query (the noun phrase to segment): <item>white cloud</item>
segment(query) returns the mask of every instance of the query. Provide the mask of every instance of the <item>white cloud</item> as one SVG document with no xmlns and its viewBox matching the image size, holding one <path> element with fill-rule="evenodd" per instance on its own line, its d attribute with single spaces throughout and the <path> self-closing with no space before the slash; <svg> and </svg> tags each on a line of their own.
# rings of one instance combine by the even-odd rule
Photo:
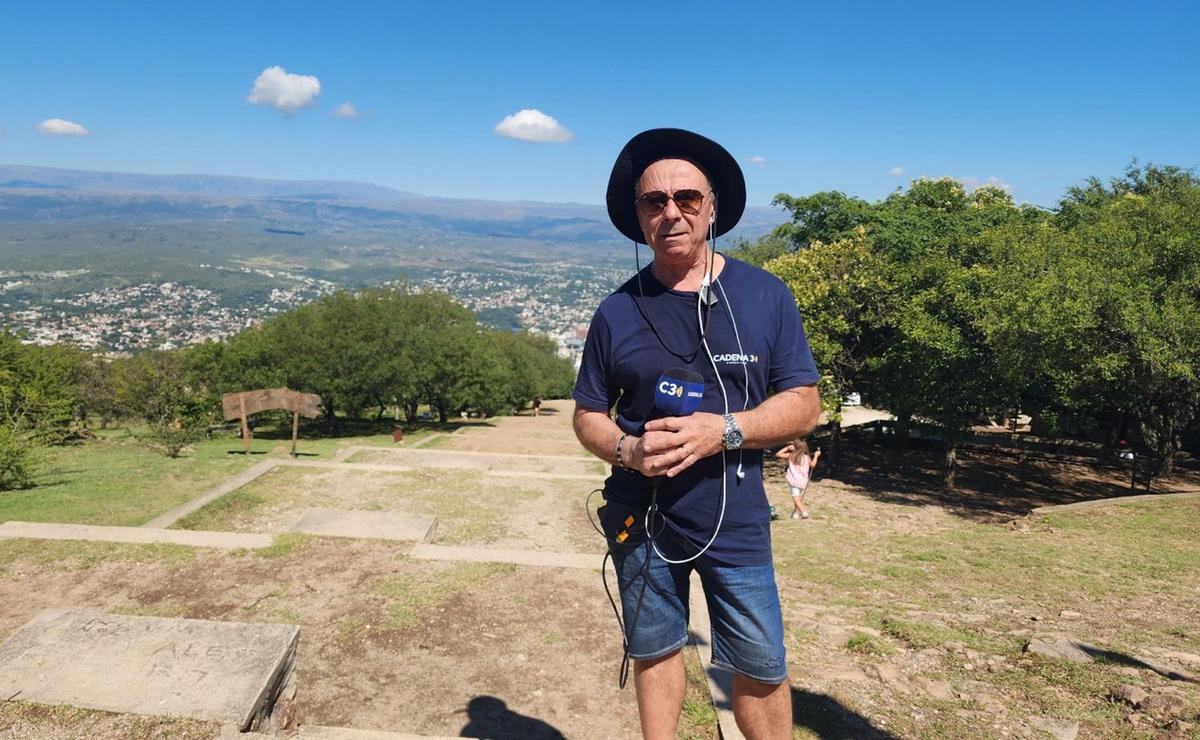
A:
<svg viewBox="0 0 1200 740">
<path fill-rule="evenodd" d="M 53 136 L 86 136 L 90 135 L 90 131 L 80 124 L 62 119 L 57 118 L 53 118 L 42 121 L 37 125 L 37 129 L 42 135 Z"/>
<path fill-rule="evenodd" d="M 888 175 L 896 177 L 902 176 L 906 173 L 902 166 L 895 166 L 888 171 Z"/>
<path fill-rule="evenodd" d="M 341 118 L 356 118 L 360 116 L 360 114 L 356 107 L 351 102 L 344 102 L 333 111 L 333 116 Z"/>
<path fill-rule="evenodd" d="M 995 187 L 1011 195 L 1013 190 L 1012 185 L 995 176 L 990 176 L 985 181 L 978 177 L 972 176 L 956 178 L 969 193 L 981 187 L 988 186 Z"/>
<path fill-rule="evenodd" d="M 573 137 L 572 133 L 554 118 L 536 109 L 524 109 L 514 114 L 508 115 L 494 127 L 495 134 L 525 141 L 543 143 L 561 143 L 570 141 Z"/>
<path fill-rule="evenodd" d="M 761 156 L 757 155 L 750 157 L 749 161 L 753 164 L 759 166 L 765 166 L 767 159 Z"/>
<path fill-rule="evenodd" d="M 1011 184 L 1004 181 L 994 176 L 990 176 L 988 179 L 986 184 L 999 188 L 1011 194 L 1013 189 Z"/>
<path fill-rule="evenodd" d="M 301 108 L 311 105 L 320 94 L 321 86 L 318 77 L 290 73 L 280 66 L 276 65 L 265 69 L 256 79 L 251 93 L 247 98 L 249 103 L 271 106 L 285 114 L 291 115 Z"/>
</svg>

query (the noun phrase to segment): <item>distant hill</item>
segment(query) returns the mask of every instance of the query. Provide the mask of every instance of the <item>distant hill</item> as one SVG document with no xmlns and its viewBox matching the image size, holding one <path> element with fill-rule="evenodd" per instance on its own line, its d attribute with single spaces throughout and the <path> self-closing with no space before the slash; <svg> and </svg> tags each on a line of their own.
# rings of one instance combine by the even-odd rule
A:
<svg viewBox="0 0 1200 740">
<path fill-rule="evenodd" d="M 128 193 L 185 194 L 253 198 L 299 198 L 315 200 L 421 197 L 390 188 L 356 182 L 275 180 L 228 176 L 189 174 L 165 175 L 79 170 L 13 165 L 0 165 L 0 188 L 47 188 L 104 193 Z"/>
<path fill-rule="evenodd" d="M 56 210 L 58 218 L 69 218 L 105 210 L 113 215 L 191 213 L 234 207 L 249 211 L 257 209 L 273 213 L 305 211 L 312 215 L 320 204 L 328 204 L 326 215 L 355 220 L 355 215 L 367 221 L 396 220 L 442 231 L 481 235 L 589 242 L 619 239 L 603 206 L 571 203 L 549 203 L 530 201 L 496 201 L 431 197 L 366 183 L 338 181 L 297 181 L 194 174 L 164 175 L 87 171 L 0 164 L 0 219 L 11 221 L 44 217 L 48 208 Z M 778 209 L 749 207 L 734 235 L 755 238 L 785 220 Z M 235 203 L 239 201 L 300 201 L 308 207 Z"/>
<path fill-rule="evenodd" d="M 250 323 L 335 290 L 397 283 L 446 291 L 474 310 L 488 325 L 549 331 L 564 344 L 576 339 L 599 301 L 634 271 L 633 249 L 612 227 L 602 206 L 569 203 L 509 202 L 429 197 L 373 185 L 349 182 L 285 181 L 200 175 L 147 175 L 0 165 L 0 325 L 31 333 L 39 341 L 75 341 L 117 351 L 193 342 L 207 336 L 228 336 Z M 771 208 L 749 209 L 735 234 L 756 238 L 785 219 Z M 642 265 L 651 257 L 643 248 Z"/>
</svg>

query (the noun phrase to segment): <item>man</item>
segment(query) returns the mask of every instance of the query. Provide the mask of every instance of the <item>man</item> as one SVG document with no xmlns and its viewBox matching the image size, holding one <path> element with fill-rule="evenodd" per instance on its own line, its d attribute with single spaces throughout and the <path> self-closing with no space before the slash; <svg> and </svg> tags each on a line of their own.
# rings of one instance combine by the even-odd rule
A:
<svg viewBox="0 0 1200 740">
<path fill-rule="evenodd" d="M 703 136 L 677 129 L 654 129 L 634 136 L 617 157 L 608 186 L 608 210 L 615 227 L 631 240 L 649 244 L 654 261 L 601 303 L 590 326 L 575 392 L 574 430 L 584 447 L 614 465 L 605 485 L 603 523 L 618 574 L 627 652 L 632 661 L 642 731 L 646 738 L 674 738 L 686 687 L 681 649 L 687 638 L 689 573 L 696 569 L 702 580 L 713 627 L 713 662 L 734 672 L 734 712 L 742 732 L 750 738 L 791 738 L 791 706 L 780 607 L 771 558 L 769 508 L 762 481 L 762 450 L 810 433 L 819 412 L 816 370 L 793 298 L 784 284 L 769 273 L 717 253 L 706 242 L 733 229 L 745 208 L 745 183 L 738 163 L 724 148 Z M 671 417 L 655 407 L 655 391 L 664 370 L 697 372 L 704 382 L 698 413 Z"/>
</svg>

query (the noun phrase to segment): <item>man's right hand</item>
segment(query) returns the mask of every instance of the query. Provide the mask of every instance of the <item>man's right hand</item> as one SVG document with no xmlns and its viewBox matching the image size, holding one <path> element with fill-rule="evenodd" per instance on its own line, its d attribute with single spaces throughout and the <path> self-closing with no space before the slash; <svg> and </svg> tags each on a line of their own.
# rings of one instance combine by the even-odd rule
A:
<svg viewBox="0 0 1200 740">
<path fill-rule="evenodd" d="M 695 444 L 681 443 L 678 433 L 667 431 L 648 431 L 641 437 L 637 437 L 630 449 L 630 453 L 626 464 L 646 477 L 654 477 L 668 474 L 672 469 L 676 474 L 702 457 Z"/>
<path fill-rule="evenodd" d="M 662 450 L 657 452 L 647 451 L 647 436 L 652 436 L 656 433 L 649 433 L 645 436 L 632 438 L 633 443 L 629 448 L 626 465 L 647 477 L 655 477 L 663 474 L 677 460 L 682 452 L 678 449 Z"/>
</svg>

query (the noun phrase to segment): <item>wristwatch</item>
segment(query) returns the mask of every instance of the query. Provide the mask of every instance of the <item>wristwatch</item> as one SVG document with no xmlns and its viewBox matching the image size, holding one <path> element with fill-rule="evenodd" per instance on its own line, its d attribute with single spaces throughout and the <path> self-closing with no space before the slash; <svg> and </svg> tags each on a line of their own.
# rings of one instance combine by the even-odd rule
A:
<svg viewBox="0 0 1200 740">
<path fill-rule="evenodd" d="M 744 442 L 744 436 L 742 430 L 731 414 L 725 414 L 723 418 L 725 422 L 725 429 L 722 440 L 722 445 L 725 450 L 736 450 L 741 448 Z"/>
</svg>

